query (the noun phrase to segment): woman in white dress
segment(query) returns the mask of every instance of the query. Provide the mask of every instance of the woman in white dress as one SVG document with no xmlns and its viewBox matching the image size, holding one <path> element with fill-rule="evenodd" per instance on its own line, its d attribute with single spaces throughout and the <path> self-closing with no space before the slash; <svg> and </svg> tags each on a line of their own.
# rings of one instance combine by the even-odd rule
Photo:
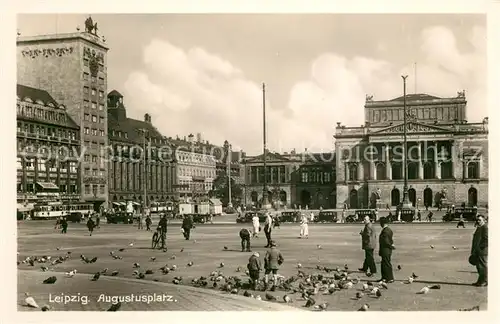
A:
<svg viewBox="0 0 500 324">
<path fill-rule="evenodd" d="M 308 219 L 306 215 L 304 214 L 303 213 L 301 218 L 300 233 L 300 238 L 304 238 L 302 237 L 308 238 Z"/>
<path fill-rule="evenodd" d="M 259 218 L 257 214 L 255 214 L 252 219 L 253 227 L 253 231 L 252 236 L 254 237 L 258 237 L 258 234 L 260 230 L 260 227 Z"/>
</svg>

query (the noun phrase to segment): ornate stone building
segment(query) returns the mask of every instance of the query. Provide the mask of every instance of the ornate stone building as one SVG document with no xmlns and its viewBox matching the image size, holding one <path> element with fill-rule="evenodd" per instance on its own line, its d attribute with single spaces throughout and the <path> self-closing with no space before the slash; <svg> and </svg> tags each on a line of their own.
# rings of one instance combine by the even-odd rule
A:
<svg viewBox="0 0 500 324">
<path fill-rule="evenodd" d="M 49 92 L 57 102 L 65 106 L 68 114 L 80 128 L 80 144 L 85 150 L 85 156 L 81 163 L 78 187 L 83 188 L 81 199 L 85 201 L 93 202 L 95 210 L 108 200 L 107 178 L 108 180 L 106 157 L 101 157 L 99 148 L 108 146 L 107 113 L 106 101 L 107 85 L 107 54 L 108 48 L 102 37 L 98 36 L 90 17 L 86 22 L 86 31 L 82 32 L 20 37 L 17 38 L 17 69 L 18 83 Z M 85 170 L 91 170 L 87 174 Z"/>
<path fill-rule="evenodd" d="M 298 154 L 294 152 L 282 154 L 268 152 L 266 160 L 267 172 L 264 172 L 263 155 L 251 157 L 246 157 L 243 161 L 245 172 L 245 183 L 244 190 L 246 204 L 253 204 L 258 205 L 262 199 L 265 173 L 267 177 L 268 198 L 273 201 L 288 207 L 307 207 L 311 209 L 335 207 L 335 160 L 332 153 L 321 154 L 304 152 Z"/>
<path fill-rule="evenodd" d="M 41 202 L 48 200 L 58 199 L 71 201 L 80 199 L 80 188 L 78 159 L 80 152 L 79 128 L 67 113 L 65 106 L 59 104 L 46 91 L 17 84 L 17 199 L 20 204 Z"/>
<path fill-rule="evenodd" d="M 110 149 L 109 160 L 109 198 L 112 205 L 123 205 L 130 200 L 135 205 L 142 205 L 144 194 L 144 180 L 146 187 L 146 202 L 148 206 L 153 202 L 163 202 L 169 200 L 173 200 L 176 194 L 175 190 L 177 169 L 173 157 L 173 148 L 169 142 L 154 126 L 150 115 L 146 114 L 143 120 L 138 120 L 127 117 L 122 95 L 118 91 L 114 90 L 107 95 L 109 140 Z M 142 151 L 146 143 L 146 173 L 144 173 L 144 158 Z"/>
<path fill-rule="evenodd" d="M 455 98 L 440 98 L 424 94 L 415 94 L 407 95 L 407 137 L 409 198 L 413 205 L 426 206 L 434 206 L 441 201 L 457 205 L 462 203 L 481 206 L 488 203 L 488 119 L 484 118 L 483 123 L 468 123 L 466 119 L 467 103 L 464 92 L 459 92 Z M 403 162 L 403 97 L 385 101 L 374 101 L 368 95 L 365 106 L 365 124 L 358 127 L 349 127 L 337 123 L 335 138 L 336 161 L 337 209 L 346 204 L 351 208 L 374 208 L 379 194 L 381 206 L 396 206 L 401 202 L 403 194 L 404 171 Z"/>
</svg>

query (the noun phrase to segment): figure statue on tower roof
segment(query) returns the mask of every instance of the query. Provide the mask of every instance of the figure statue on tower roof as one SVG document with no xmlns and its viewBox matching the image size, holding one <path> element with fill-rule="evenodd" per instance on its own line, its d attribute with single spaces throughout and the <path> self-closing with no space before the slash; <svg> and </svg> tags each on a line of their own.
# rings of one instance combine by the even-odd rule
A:
<svg viewBox="0 0 500 324">
<path fill-rule="evenodd" d="M 85 21 L 85 28 L 86 32 L 87 32 L 96 36 L 97 36 L 97 29 L 98 31 L 97 23 L 94 24 L 94 23 L 90 15 L 89 16 Z M 95 32 L 92 32 L 93 31 Z"/>
</svg>

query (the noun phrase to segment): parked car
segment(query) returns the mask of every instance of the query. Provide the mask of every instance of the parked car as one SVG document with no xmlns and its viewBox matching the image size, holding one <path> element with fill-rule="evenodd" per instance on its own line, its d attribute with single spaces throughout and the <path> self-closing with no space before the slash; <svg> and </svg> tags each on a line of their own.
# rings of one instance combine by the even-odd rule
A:
<svg viewBox="0 0 500 324">
<path fill-rule="evenodd" d="M 299 211 L 285 211 L 281 213 L 280 220 L 282 222 L 297 222 L 301 219 L 300 218 L 301 215 Z"/>
<path fill-rule="evenodd" d="M 121 223 L 126 224 L 132 224 L 133 222 L 133 216 L 128 214 L 124 212 L 118 212 L 120 213 L 107 214 L 106 217 L 107 223 L 113 224 L 117 224 Z"/>
<path fill-rule="evenodd" d="M 337 212 L 331 211 L 320 211 L 317 218 L 317 222 L 325 223 L 326 222 L 332 222 L 336 223 L 338 221 Z"/>
</svg>

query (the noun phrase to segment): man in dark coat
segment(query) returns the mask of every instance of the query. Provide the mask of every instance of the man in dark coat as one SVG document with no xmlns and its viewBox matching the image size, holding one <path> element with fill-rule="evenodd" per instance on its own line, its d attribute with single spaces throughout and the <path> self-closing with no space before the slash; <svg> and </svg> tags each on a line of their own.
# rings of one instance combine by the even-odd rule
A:
<svg viewBox="0 0 500 324">
<path fill-rule="evenodd" d="M 264 247 L 268 248 L 271 247 L 271 243 L 272 239 L 271 234 L 272 233 L 273 219 L 270 214 L 271 213 L 267 213 L 264 227 L 264 231 L 267 241 L 267 245 Z"/>
<path fill-rule="evenodd" d="M 146 226 L 146 230 L 149 231 L 151 231 L 151 227 L 152 221 L 150 216 L 148 215 L 146 218 L 145 222 Z"/>
<path fill-rule="evenodd" d="M 275 241 L 271 241 L 270 248 L 266 253 L 264 260 L 265 262 L 265 282 L 266 288 L 268 285 L 268 275 L 272 273 L 273 277 L 273 284 L 276 285 L 277 283 L 277 275 L 279 267 L 284 261 L 284 259 L 281 253 L 277 248 L 277 245 Z"/>
<path fill-rule="evenodd" d="M 241 251 L 243 252 L 248 251 L 246 252 L 251 252 L 250 241 L 251 234 L 249 230 L 245 228 L 244 228 L 240 230 L 239 235 L 241 239 L 241 245 L 242 249 Z"/>
<path fill-rule="evenodd" d="M 373 254 L 375 248 L 376 242 L 376 234 L 370 219 L 369 214 L 364 217 L 365 228 L 360 232 L 362 239 L 362 248 L 365 252 L 365 257 L 364 262 L 362 268 L 359 268 L 360 271 L 365 272 L 370 271 L 366 274 L 370 276 L 377 272 Z"/>
<path fill-rule="evenodd" d="M 477 215 L 477 226 L 473 236 L 471 251 L 471 255 L 475 260 L 477 270 L 478 274 L 478 280 L 472 285 L 480 287 L 487 286 L 487 271 L 488 263 L 487 265 L 488 249 L 488 228 L 483 215 Z"/>
<path fill-rule="evenodd" d="M 61 233 L 66 234 L 67 232 L 68 223 L 65 217 L 63 217 L 60 222 L 60 224 L 62 229 Z"/>
<path fill-rule="evenodd" d="M 183 234 L 186 240 L 189 240 L 190 236 L 190 232 L 193 227 L 193 220 L 190 215 L 185 215 L 184 219 L 182 224 Z"/>
<path fill-rule="evenodd" d="M 90 236 L 92 236 L 93 230 L 95 226 L 95 224 L 93 220 L 92 221 L 92 217 L 89 217 L 87 222 L 87 226 L 90 234 Z"/>
<path fill-rule="evenodd" d="M 257 290 L 257 286 L 260 274 L 262 267 L 260 258 L 260 254 L 256 251 L 249 259 L 249 261 L 247 265 L 248 271 L 249 269 L 249 274 L 253 290 Z"/>
<path fill-rule="evenodd" d="M 392 230 L 388 226 L 387 221 L 384 217 L 380 219 L 380 224 L 382 228 L 379 237 L 379 256 L 381 256 L 381 280 L 385 281 L 389 283 L 395 282 L 394 281 L 393 271 L 391 262 L 392 250 L 395 249 L 393 241 L 393 234 Z"/>
</svg>

